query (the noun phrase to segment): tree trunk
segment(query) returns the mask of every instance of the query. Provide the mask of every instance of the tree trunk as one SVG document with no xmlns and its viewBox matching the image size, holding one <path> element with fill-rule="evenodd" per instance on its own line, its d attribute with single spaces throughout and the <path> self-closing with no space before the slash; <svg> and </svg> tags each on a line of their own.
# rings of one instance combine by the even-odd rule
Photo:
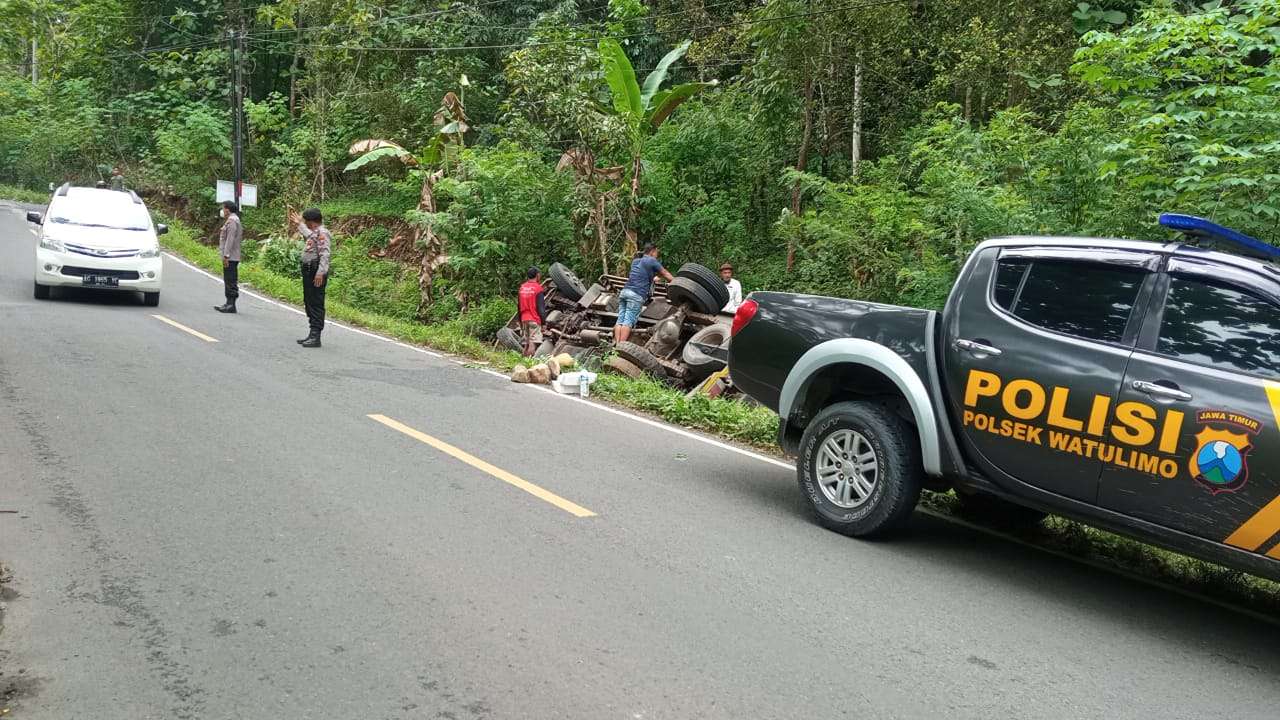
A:
<svg viewBox="0 0 1280 720">
<path fill-rule="evenodd" d="M 971 121 L 972 113 L 972 88 L 969 84 L 965 86 L 963 111 L 966 124 Z"/>
<path fill-rule="evenodd" d="M 425 228 L 415 225 L 413 235 L 414 248 L 422 251 L 419 270 L 419 283 L 420 297 L 418 313 L 420 319 L 425 318 L 427 311 L 433 303 L 433 294 L 434 272 L 440 264 L 440 259 L 443 254 L 443 247 L 439 237 L 428 223 Z M 423 170 L 424 175 L 418 207 L 419 212 L 432 213 L 436 211 L 433 188 L 435 177 L 429 170 Z"/>
<path fill-rule="evenodd" d="M 296 117 L 297 111 L 297 77 L 301 53 L 303 45 L 300 13 L 295 19 L 295 46 L 289 71 L 289 109 L 291 117 Z"/>
<path fill-rule="evenodd" d="M 862 90 L 863 76 L 863 59 L 862 50 L 858 49 L 856 53 L 853 93 L 853 100 L 851 137 L 851 176 L 854 181 L 859 180 L 862 157 L 863 96 Z"/>
<path fill-rule="evenodd" d="M 594 225 L 599 255 L 602 265 L 602 274 L 609 274 L 607 233 L 605 227 L 605 211 L 606 195 L 597 189 L 594 209 L 592 213 L 592 224 Z"/>
<path fill-rule="evenodd" d="M 803 172 L 807 169 L 808 157 L 812 135 L 813 115 L 812 110 L 814 85 L 811 76 L 805 83 L 805 94 L 803 128 L 803 132 L 795 169 L 799 172 Z M 799 180 L 793 185 L 791 201 L 791 214 L 798 219 L 801 213 L 802 188 Z M 790 272 L 794 266 L 796 248 L 794 234 L 788 240 L 786 263 L 786 271 Z"/>
<path fill-rule="evenodd" d="M 638 249 L 638 233 L 636 226 L 640 212 L 638 198 L 642 168 L 642 157 L 638 152 L 633 155 L 632 168 L 632 174 L 623 252 L 624 257 L 631 257 Z"/>
</svg>

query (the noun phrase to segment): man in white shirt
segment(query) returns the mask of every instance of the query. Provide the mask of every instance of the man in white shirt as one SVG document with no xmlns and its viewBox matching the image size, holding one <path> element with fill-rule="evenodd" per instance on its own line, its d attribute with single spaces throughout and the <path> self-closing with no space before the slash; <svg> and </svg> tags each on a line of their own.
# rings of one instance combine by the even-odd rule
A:
<svg viewBox="0 0 1280 720">
<path fill-rule="evenodd" d="M 733 277 L 734 267 L 729 263 L 724 263 L 720 268 L 720 274 L 728 289 L 729 293 L 729 301 L 724 307 L 722 311 L 728 313 L 735 313 L 738 307 L 741 305 L 743 300 L 742 289 L 739 281 Z"/>
</svg>

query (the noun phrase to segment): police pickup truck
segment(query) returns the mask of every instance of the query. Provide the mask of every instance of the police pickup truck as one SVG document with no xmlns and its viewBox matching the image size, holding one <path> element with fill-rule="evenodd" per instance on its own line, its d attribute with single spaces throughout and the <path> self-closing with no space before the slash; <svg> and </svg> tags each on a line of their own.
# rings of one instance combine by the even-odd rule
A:
<svg viewBox="0 0 1280 720">
<path fill-rule="evenodd" d="M 963 505 L 1009 518 L 1040 519 L 1048 511 L 1280 581 L 1280 249 L 1199 218 L 1163 214 L 1161 224 L 1183 234 L 1179 242 L 1015 236 L 984 242 L 967 258 L 942 312 L 831 298 L 764 292 L 753 293 L 735 315 L 728 363 L 736 386 L 779 413 L 781 447 L 797 457 L 798 481 L 822 526 L 853 536 L 879 535 L 905 522 L 923 489 L 955 489 Z"/>
</svg>

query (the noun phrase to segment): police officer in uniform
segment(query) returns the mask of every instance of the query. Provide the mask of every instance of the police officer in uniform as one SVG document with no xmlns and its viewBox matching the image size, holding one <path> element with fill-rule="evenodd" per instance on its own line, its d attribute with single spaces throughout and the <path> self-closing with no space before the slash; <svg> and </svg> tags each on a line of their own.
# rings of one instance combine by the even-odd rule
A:
<svg viewBox="0 0 1280 720">
<path fill-rule="evenodd" d="M 310 332 L 307 337 L 297 341 L 303 348 L 320 348 L 325 318 L 325 290 L 329 273 L 332 236 L 329 230 L 323 226 L 322 212 L 316 208 L 306 209 L 299 217 L 295 212 L 290 218 L 295 222 L 300 221 L 298 229 L 305 242 L 300 267 L 303 288 L 304 304 L 310 327 Z"/>
<path fill-rule="evenodd" d="M 219 247 L 223 268 L 225 304 L 213 308 L 221 313 L 237 313 L 236 302 L 238 295 L 238 266 L 240 262 L 243 231 L 239 215 L 239 208 L 234 201 L 224 201 L 220 211 L 224 221 L 219 237 Z"/>
</svg>

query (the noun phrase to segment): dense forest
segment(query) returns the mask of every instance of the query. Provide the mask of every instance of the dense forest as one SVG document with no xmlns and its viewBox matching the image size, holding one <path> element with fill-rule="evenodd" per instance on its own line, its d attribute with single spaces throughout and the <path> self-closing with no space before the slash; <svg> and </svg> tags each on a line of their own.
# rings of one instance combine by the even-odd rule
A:
<svg viewBox="0 0 1280 720">
<path fill-rule="evenodd" d="M 320 202 L 398 219 L 389 229 L 365 232 L 369 255 L 393 254 L 412 271 L 419 315 L 431 316 L 431 305 L 510 293 L 525 266 L 560 259 L 587 275 L 621 266 L 639 242 L 657 241 L 671 261 L 734 262 L 747 290 L 765 287 L 928 305 L 939 305 L 961 260 L 982 238 L 1011 233 L 1090 234 L 1161 239 L 1155 216 L 1163 210 L 1202 214 L 1274 242 L 1280 239 L 1280 0 L 1096 0 L 360 0 L 0 0 L 0 182 L 35 188 L 66 180 L 93 181 L 117 163 L 137 189 L 213 223 L 213 180 L 231 177 L 234 68 L 242 65 L 246 132 L 245 177 L 260 186 L 263 218 L 281 218 L 284 208 Z"/>
</svg>

